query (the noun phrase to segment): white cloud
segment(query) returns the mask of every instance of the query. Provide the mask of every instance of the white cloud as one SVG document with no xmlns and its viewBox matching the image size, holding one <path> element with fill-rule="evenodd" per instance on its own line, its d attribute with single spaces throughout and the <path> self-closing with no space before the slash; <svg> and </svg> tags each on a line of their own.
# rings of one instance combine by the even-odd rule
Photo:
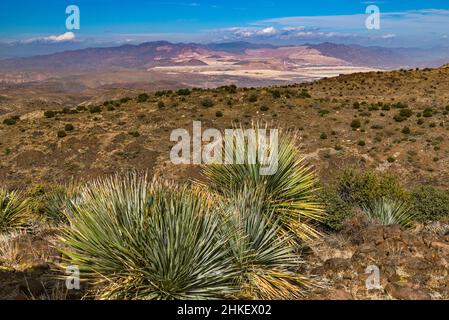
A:
<svg viewBox="0 0 449 320">
<path fill-rule="evenodd" d="M 397 35 L 393 33 L 388 33 L 390 34 L 386 34 L 380 37 L 383 39 L 389 39 L 396 38 Z"/>
<path fill-rule="evenodd" d="M 76 39 L 76 35 L 72 32 L 66 32 L 66 33 L 59 35 L 53 35 L 45 37 L 40 37 L 23 40 L 20 42 L 27 44 L 25 43 L 43 42 L 56 43 L 72 41 Z"/>
<path fill-rule="evenodd" d="M 55 36 L 51 36 L 44 38 L 46 40 L 56 42 L 61 42 L 74 40 L 76 37 L 74 33 L 72 32 L 66 32 L 66 33 L 59 35 Z"/>
</svg>

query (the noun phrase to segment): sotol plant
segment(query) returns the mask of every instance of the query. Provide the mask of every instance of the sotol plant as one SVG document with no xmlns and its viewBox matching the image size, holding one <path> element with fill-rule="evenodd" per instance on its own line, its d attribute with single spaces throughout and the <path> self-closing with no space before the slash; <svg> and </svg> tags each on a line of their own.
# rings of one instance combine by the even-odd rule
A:
<svg viewBox="0 0 449 320">
<path fill-rule="evenodd" d="M 239 297 L 244 298 L 271 299 L 286 299 L 299 298 L 304 289 L 311 285 L 310 281 L 293 270 L 299 266 L 301 262 L 292 243 L 290 235 L 282 230 L 279 219 L 272 210 L 266 208 L 264 185 L 255 189 L 245 183 L 242 190 L 235 189 L 223 199 L 222 212 L 224 220 L 222 232 L 229 238 L 229 242 L 234 262 L 239 271 L 238 283 L 240 288 Z"/>
<path fill-rule="evenodd" d="M 230 190 L 242 190 L 242 186 L 246 184 L 253 188 L 264 185 L 264 204 L 266 215 L 271 214 L 271 209 L 279 220 L 283 229 L 293 232 L 297 236 L 304 239 L 316 237 L 320 235 L 314 226 L 314 222 L 322 220 L 324 213 L 321 205 L 315 197 L 317 179 L 313 170 L 300 155 L 299 148 L 296 143 L 296 136 L 292 133 L 279 130 L 278 145 L 278 169 L 273 175 L 261 175 L 260 170 L 262 165 L 256 156 L 256 164 L 250 164 L 246 156 L 243 164 L 232 164 L 227 165 L 215 164 L 206 166 L 203 171 L 207 181 L 205 186 L 220 194 L 224 195 Z M 236 142 L 233 152 L 246 154 L 246 150 L 239 150 L 246 147 L 242 144 Z M 252 129 L 257 133 L 260 127 L 257 123 Z M 256 133 L 256 141 L 259 141 L 259 137 Z M 225 152 L 230 152 L 230 148 L 226 148 Z M 233 158 L 235 155 L 226 155 Z M 270 157 L 275 156 L 272 152 Z"/>
<path fill-rule="evenodd" d="M 407 227 L 411 226 L 414 218 L 414 214 L 412 213 L 411 208 L 404 202 L 396 200 L 385 198 L 380 199 L 372 202 L 372 203 L 362 206 L 362 210 L 368 217 L 371 221 L 379 223 L 383 225 L 387 225 L 398 224 Z"/>
<path fill-rule="evenodd" d="M 145 177 L 132 175 L 124 179 L 117 177 L 105 180 L 99 180 L 81 189 L 81 201 L 73 204 L 73 216 L 67 216 L 70 226 L 65 229 L 62 239 L 67 246 L 66 255 L 70 264 L 79 265 L 82 276 L 95 282 L 101 289 L 100 298 L 139 299 L 203 299 L 222 298 L 236 291 L 235 278 L 237 274 L 225 239 L 219 231 L 220 224 L 206 195 L 193 191 L 187 187 L 155 182 L 151 186 Z"/>
<path fill-rule="evenodd" d="M 3 189 L 0 189 L 0 231 L 6 231 L 21 228 L 27 221 L 29 216 L 27 210 L 27 201 L 22 199 L 21 195 L 16 192 L 9 192 Z"/>
</svg>

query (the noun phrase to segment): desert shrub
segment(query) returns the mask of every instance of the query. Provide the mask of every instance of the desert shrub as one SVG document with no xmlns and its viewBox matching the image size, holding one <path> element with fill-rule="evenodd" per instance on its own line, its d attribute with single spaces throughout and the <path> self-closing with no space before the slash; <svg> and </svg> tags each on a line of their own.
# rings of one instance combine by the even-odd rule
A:
<svg viewBox="0 0 449 320">
<path fill-rule="evenodd" d="M 213 107 L 214 103 L 212 99 L 207 97 L 207 98 L 202 99 L 201 101 L 201 105 L 206 108 L 208 108 Z"/>
<path fill-rule="evenodd" d="M 265 105 L 264 105 L 260 107 L 260 110 L 263 112 L 265 112 L 269 110 L 269 107 Z"/>
<path fill-rule="evenodd" d="M 422 186 L 412 191 L 411 196 L 413 209 L 412 209 L 418 221 L 426 222 L 427 221 L 433 221 L 440 220 L 449 221 L 449 190 L 444 190 L 429 186 Z"/>
<path fill-rule="evenodd" d="M 257 93 L 253 93 L 255 92 L 251 93 L 248 97 L 248 101 L 252 103 L 256 102 L 258 100 L 258 96 Z"/>
<path fill-rule="evenodd" d="M 87 111 L 87 108 L 85 106 L 79 105 L 81 106 L 77 106 L 76 109 L 78 112 Z"/>
<path fill-rule="evenodd" d="M 68 216 L 70 227 L 65 228 L 62 237 L 66 246 L 67 263 L 79 265 L 82 277 L 95 283 L 102 288 L 100 298 L 121 299 L 201 299 L 222 298 L 236 292 L 236 279 L 239 274 L 236 269 L 227 239 L 221 230 L 221 221 L 211 205 L 211 199 L 203 193 L 197 192 L 187 187 L 158 182 L 149 185 L 146 178 L 132 175 L 124 178 L 118 177 L 97 181 L 81 189 L 82 202 L 74 207 L 73 217 Z"/>
<path fill-rule="evenodd" d="M 66 131 L 62 130 L 59 130 L 57 133 L 57 137 L 59 138 L 63 138 L 67 136 L 67 135 Z"/>
<path fill-rule="evenodd" d="M 326 109 L 322 109 L 318 111 L 318 112 L 320 116 L 324 116 L 330 113 L 330 111 Z"/>
<path fill-rule="evenodd" d="M 272 90 L 271 93 L 273 98 L 276 99 L 280 98 L 281 96 L 281 94 L 279 90 Z"/>
<path fill-rule="evenodd" d="M 98 105 L 96 106 L 90 106 L 89 108 L 89 112 L 92 113 L 98 113 L 102 112 L 102 107 Z"/>
<path fill-rule="evenodd" d="M 165 103 L 161 100 L 159 100 L 157 105 L 159 109 L 164 109 L 165 107 Z"/>
<path fill-rule="evenodd" d="M 177 94 L 178 95 L 183 96 L 190 95 L 191 93 L 191 91 L 187 88 L 183 88 L 185 89 L 180 89 L 176 92 Z"/>
<path fill-rule="evenodd" d="M 411 131 L 409 127 L 407 126 L 405 126 L 401 131 L 402 133 L 407 135 L 411 133 Z"/>
<path fill-rule="evenodd" d="M 311 96 L 308 91 L 307 89 L 303 89 L 299 92 L 298 97 L 301 98 L 311 98 Z"/>
<path fill-rule="evenodd" d="M 414 218 L 414 214 L 410 206 L 406 202 L 384 198 L 380 198 L 363 206 L 362 211 L 368 218 L 372 222 L 379 223 L 383 225 L 393 225 L 397 224 L 401 225 L 405 227 L 409 227 L 412 225 Z"/>
<path fill-rule="evenodd" d="M 149 99 L 149 95 L 146 93 L 141 93 L 143 94 L 139 94 L 137 98 L 137 102 L 139 103 L 143 103 L 147 101 Z"/>
<path fill-rule="evenodd" d="M 432 117 L 433 115 L 433 109 L 431 108 L 426 108 L 423 112 L 423 114 L 422 112 L 423 117 Z"/>
<path fill-rule="evenodd" d="M 394 157 L 390 156 L 387 158 L 387 161 L 390 163 L 394 163 L 396 160 Z"/>
<path fill-rule="evenodd" d="M 328 138 L 327 134 L 323 132 L 323 133 L 320 134 L 320 139 L 324 140 Z"/>
<path fill-rule="evenodd" d="M 279 134 L 277 158 L 276 162 L 274 152 L 270 152 L 269 161 L 263 165 L 257 156 L 253 164 L 248 161 L 248 157 L 244 157 L 243 164 L 234 164 L 226 165 L 214 164 L 205 166 L 203 173 L 210 189 L 219 193 L 223 193 L 229 189 L 234 190 L 242 187 L 243 183 L 250 183 L 255 188 L 261 185 L 266 185 L 266 203 L 275 208 L 276 217 L 279 217 L 284 230 L 293 232 L 300 238 L 316 237 L 318 233 L 311 222 L 322 219 L 323 213 L 321 205 L 316 199 L 316 177 L 314 171 L 303 159 L 296 144 L 296 135 L 281 130 Z M 246 154 L 245 144 L 236 143 L 233 148 L 226 148 L 225 152 L 233 152 L 226 155 L 230 158 L 234 159 L 234 154 Z M 261 175 L 261 169 L 269 164 L 273 165 L 277 163 L 277 170 L 273 170 L 272 175 Z M 256 124 L 253 128 L 257 134 L 260 126 Z"/>
<path fill-rule="evenodd" d="M 128 102 L 132 100 L 130 97 L 124 97 L 119 100 L 121 104 L 122 103 L 123 104 Z"/>
<path fill-rule="evenodd" d="M 412 110 L 408 109 L 409 108 L 405 108 L 400 110 L 399 115 L 405 118 L 408 118 L 412 116 L 413 114 Z"/>
<path fill-rule="evenodd" d="M 29 215 L 27 209 L 27 200 L 24 200 L 21 194 L 15 191 L 9 192 L 4 189 L 0 188 L 0 231 L 2 232 L 17 229 L 23 227 L 27 223 L 29 219 Z"/>
<path fill-rule="evenodd" d="M 337 191 L 334 187 L 327 186 L 321 189 L 318 195 L 320 202 L 324 204 L 324 209 L 326 214 L 323 223 L 326 226 L 334 230 L 339 231 L 342 229 L 346 220 L 352 217 L 353 213 L 353 207 L 346 202 L 342 200 Z"/>
<path fill-rule="evenodd" d="M 396 200 L 407 200 L 407 192 L 401 185 L 395 176 L 388 174 L 379 174 L 369 170 L 361 171 L 351 169 L 347 169 L 342 171 L 337 179 L 336 185 L 337 191 L 341 198 L 348 204 L 361 207 L 361 206 L 368 205 L 381 198 L 386 197 Z"/>
<path fill-rule="evenodd" d="M 359 140 L 357 144 L 360 146 L 365 146 L 366 144 L 367 143 L 363 140 Z"/>
<path fill-rule="evenodd" d="M 57 113 L 56 112 L 51 110 L 48 110 L 44 112 L 44 116 L 47 118 L 51 118 L 55 117 Z"/>
<path fill-rule="evenodd" d="M 360 128 L 361 127 L 361 123 L 359 119 L 354 119 L 351 123 L 351 127 L 354 129 Z"/>
<path fill-rule="evenodd" d="M 417 124 L 420 125 L 424 124 L 424 120 L 421 118 L 417 120 Z"/>
<path fill-rule="evenodd" d="M 69 123 L 70 124 L 66 124 L 65 127 L 65 131 L 72 131 L 74 130 L 74 126 L 73 125 Z"/>
<path fill-rule="evenodd" d="M 3 124 L 11 126 L 11 125 L 15 125 L 20 119 L 20 117 L 18 116 L 12 116 L 12 117 L 4 119 L 3 122 Z"/>
<path fill-rule="evenodd" d="M 217 116 L 215 117 L 223 117 L 223 112 L 221 111 L 217 111 L 215 115 Z"/>
<path fill-rule="evenodd" d="M 406 120 L 406 118 L 401 116 L 402 115 L 397 114 L 392 118 L 397 122 L 402 122 Z"/>
<path fill-rule="evenodd" d="M 139 137 L 140 135 L 141 134 L 137 131 L 132 131 L 128 132 L 129 135 L 135 138 Z"/>
</svg>

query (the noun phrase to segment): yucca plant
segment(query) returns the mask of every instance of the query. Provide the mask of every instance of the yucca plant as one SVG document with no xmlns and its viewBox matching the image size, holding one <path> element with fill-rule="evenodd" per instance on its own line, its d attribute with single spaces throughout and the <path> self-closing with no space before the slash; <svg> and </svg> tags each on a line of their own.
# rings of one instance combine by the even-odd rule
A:
<svg viewBox="0 0 449 320">
<path fill-rule="evenodd" d="M 125 178 L 117 177 L 97 181 L 82 188 L 80 192 L 82 200 L 73 204 L 73 215 L 66 216 L 70 225 L 64 230 L 62 239 L 66 246 L 67 263 L 79 266 L 82 278 L 89 279 L 98 285 L 101 289 L 98 297 L 106 299 L 207 299 L 222 298 L 237 291 L 235 280 L 237 273 L 225 239 L 219 230 L 220 224 L 206 195 L 196 192 L 185 186 L 179 186 L 155 181 L 150 185 L 145 178 L 134 174 Z"/>
<path fill-rule="evenodd" d="M 15 191 L 9 192 L 5 190 L 0 188 L 0 231 L 5 231 L 22 228 L 28 222 L 29 218 L 27 208 L 27 201 L 22 198 L 21 194 Z"/>
<path fill-rule="evenodd" d="M 396 200 L 385 198 L 381 198 L 367 205 L 362 206 L 362 210 L 367 216 L 369 220 L 379 223 L 383 225 L 391 225 L 396 224 L 408 227 L 412 225 L 414 216 L 410 206 L 409 206 L 404 202 Z"/>
<path fill-rule="evenodd" d="M 76 202 L 79 198 L 78 194 L 79 184 L 72 182 L 65 185 L 56 184 L 43 186 L 41 185 L 33 186 L 27 193 L 30 210 L 38 219 L 47 223 L 55 224 L 66 223 L 67 221 L 66 217 L 71 211 L 72 202 Z"/>
<path fill-rule="evenodd" d="M 222 204 L 224 220 L 222 232 L 229 237 L 229 242 L 234 262 L 240 271 L 239 282 L 240 290 L 239 297 L 262 299 L 288 299 L 300 297 L 303 290 L 311 285 L 310 281 L 293 271 L 298 268 L 301 262 L 290 239 L 290 235 L 282 230 L 279 219 L 272 210 L 266 207 L 264 185 L 255 189 L 245 184 L 232 194 L 228 194 Z M 269 213 L 264 212 L 269 209 Z"/>
<path fill-rule="evenodd" d="M 256 161 L 250 161 L 245 157 L 243 164 L 212 164 L 204 166 L 203 173 L 206 179 L 204 186 L 220 194 L 226 194 L 227 190 L 234 190 L 242 187 L 245 182 L 253 188 L 264 185 L 264 203 L 266 208 L 271 208 L 277 216 L 283 229 L 291 231 L 297 236 L 304 239 L 318 237 L 319 233 L 314 226 L 315 222 L 322 220 L 324 214 L 322 206 L 315 197 L 317 179 L 313 170 L 300 155 L 296 134 L 279 129 L 278 136 L 278 149 L 269 150 L 269 163 L 277 160 L 278 168 L 272 175 L 261 175 L 261 168 L 266 165 L 260 161 L 258 154 L 256 156 Z M 225 148 L 225 154 L 232 159 L 235 154 L 242 153 L 246 155 L 248 150 L 246 144 L 235 143 L 233 148 Z M 263 127 L 257 123 L 250 128 L 255 130 L 256 134 L 257 148 L 261 138 L 258 130 L 262 128 L 268 129 L 267 124 Z M 264 210 L 268 215 L 272 211 Z M 235 127 L 238 131 L 242 129 Z"/>
</svg>

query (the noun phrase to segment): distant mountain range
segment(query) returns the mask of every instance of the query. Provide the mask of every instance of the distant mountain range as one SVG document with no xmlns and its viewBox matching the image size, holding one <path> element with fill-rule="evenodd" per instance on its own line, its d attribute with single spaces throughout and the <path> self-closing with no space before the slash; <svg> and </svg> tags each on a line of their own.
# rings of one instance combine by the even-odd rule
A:
<svg viewBox="0 0 449 320">
<path fill-rule="evenodd" d="M 268 79 L 279 81 L 297 81 L 352 72 L 365 71 L 372 69 L 384 69 L 438 66 L 449 61 L 449 49 L 432 50 L 373 47 L 364 47 L 356 45 L 344 45 L 331 43 L 311 44 L 296 46 L 278 46 L 240 42 L 205 44 L 185 43 L 172 43 L 164 41 L 157 41 L 133 45 L 129 44 L 113 47 L 90 48 L 67 51 L 46 55 L 0 60 L 0 81 L 8 83 L 24 83 L 32 81 L 42 81 L 52 78 L 64 77 L 88 73 L 95 73 L 108 71 L 129 70 L 155 72 L 169 74 L 177 73 L 179 74 L 194 73 L 201 76 L 236 78 L 248 77 Z M 321 67 L 329 71 L 321 75 L 315 72 Z"/>
</svg>

